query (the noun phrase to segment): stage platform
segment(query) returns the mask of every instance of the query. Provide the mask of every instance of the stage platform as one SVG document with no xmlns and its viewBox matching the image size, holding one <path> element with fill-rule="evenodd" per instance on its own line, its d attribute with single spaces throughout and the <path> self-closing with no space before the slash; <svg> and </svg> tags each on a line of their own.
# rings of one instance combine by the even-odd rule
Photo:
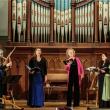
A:
<svg viewBox="0 0 110 110">
<path fill-rule="evenodd" d="M 16 104 L 22 108 L 24 108 L 24 110 L 58 110 L 55 108 L 60 107 L 65 107 L 66 103 L 67 102 L 63 102 L 53 101 L 45 102 L 45 106 L 41 108 L 32 108 L 28 106 L 27 107 L 27 103 L 26 100 L 16 100 L 16 102 L 15 100 Z M 87 110 L 88 107 L 92 108 L 90 107 L 94 108 L 98 108 L 99 107 L 95 107 L 95 102 L 93 101 L 90 102 L 90 104 L 86 104 L 86 102 L 85 101 L 81 101 L 80 107 L 74 107 L 74 110 Z M 7 109 L 5 110 L 11 110 L 11 106 L 9 105 L 6 106 Z M 96 110 L 98 109 L 93 109 Z"/>
</svg>

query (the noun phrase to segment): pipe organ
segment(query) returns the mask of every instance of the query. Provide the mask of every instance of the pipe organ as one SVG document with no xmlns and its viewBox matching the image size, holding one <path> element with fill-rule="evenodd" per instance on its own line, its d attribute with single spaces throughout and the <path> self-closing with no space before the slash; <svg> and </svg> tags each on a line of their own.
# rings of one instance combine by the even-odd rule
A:
<svg viewBox="0 0 110 110">
<path fill-rule="evenodd" d="M 54 16 L 54 34 L 55 42 L 58 43 L 67 43 L 71 42 L 71 0 L 55 0 L 54 3 L 55 1 Z"/>
<path fill-rule="evenodd" d="M 75 31 L 76 39 L 78 43 L 89 43 L 94 41 L 94 16 L 95 18 L 94 14 L 94 10 L 95 6 L 94 5 L 94 1 L 92 1 L 87 4 L 82 4 L 81 6 L 77 6 L 75 10 L 75 19 L 76 17 L 75 21 L 76 25 L 75 23 Z"/>
<path fill-rule="evenodd" d="M 50 9 L 47 7 L 45 7 L 39 4 L 34 1 L 32 1 L 31 8 L 31 39 L 32 43 L 48 43 L 50 34 Z"/>
<path fill-rule="evenodd" d="M 52 36 L 50 32 L 53 32 L 53 37 L 54 43 L 71 43 L 72 41 L 72 37 L 74 36 L 76 44 L 77 43 L 94 43 L 96 38 L 95 39 L 95 35 L 97 35 L 98 42 L 109 42 L 110 40 L 109 35 L 110 37 L 110 1 L 108 0 L 99 0 L 97 6 L 96 8 L 95 6 L 96 1 L 94 0 L 85 0 L 87 1 L 81 0 L 75 0 L 77 1 L 71 0 L 40 0 L 42 1 L 36 0 L 29 0 L 31 1 L 30 5 L 30 18 L 27 18 L 29 9 L 28 8 L 28 0 L 11 0 L 11 4 L 12 8 L 11 13 L 12 17 L 10 18 L 11 20 L 11 34 L 11 42 L 27 42 L 27 38 L 28 34 L 27 30 L 30 31 L 29 36 L 29 42 L 34 43 L 49 43 Z M 73 18 L 72 17 L 76 18 L 75 19 L 74 23 L 75 33 L 72 34 L 72 26 L 73 26 L 72 22 Z M 75 13 L 76 14 L 72 15 L 72 11 L 73 7 L 75 11 Z M 96 17 L 98 18 L 96 22 L 99 23 L 97 24 L 99 25 L 95 24 L 95 18 Z M 54 16 L 52 19 L 54 19 L 52 24 L 51 19 L 51 17 L 49 16 Z M 98 9 L 97 15 L 96 13 L 95 15 L 95 11 L 97 7 Z M 97 28 L 99 32 L 95 32 L 95 28 Z M 29 23 L 30 28 L 29 30 L 27 26 Z M 51 7 L 53 7 L 53 12 L 51 11 Z M 53 2 L 53 5 L 50 4 Z M 30 19 L 30 23 L 29 21 L 28 19 Z M 52 29 L 49 27 L 53 27 Z M 74 6 L 72 4 L 73 2 Z"/>
<path fill-rule="evenodd" d="M 12 0 L 12 40 L 11 38 L 12 42 L 18 41 L 16 42 L 19 42 L 24 41 L 25 43 L 26 35 L 26 13 L 27 15 L 26 10 L 26 0 Z"/>
<path fill-rule="evenodd" d="M 30 33 L 31 31 L 30 36 L 30 41 L 33 43 L 48 43 L 49 39 L 50 31 L 50 10 L 49 6 L 44 6 L 38 2 L 38 4 L 35 0 L 31 0 L 31 11 L 30 20 L 31 18 L 30 26 L 31 28 Z M 27 37 L 26 31 L 28 30 L 27 27 L 28 20 L 27 19 L 27 0 L 12 0 L 12 14 L 11 12 L 12 16 L 12 37 L 11 41 L 14 42 L 27 42 L 27 40 L 26 35 Z M 46 3 L 46 0 L 45 1 Z"/>
<path fill-rule="evenodd" d="M 75 0 L 76 4 L 77 3 L 84 1 L 85 0 Z"/>
<path fill-rule="evenodd" d="M 105 42 L 105 43 L 109 41 L 110 41 L 110 1 L 108 0 L 99 0 L 99 41 L 101 42 Z"/>
</svg>

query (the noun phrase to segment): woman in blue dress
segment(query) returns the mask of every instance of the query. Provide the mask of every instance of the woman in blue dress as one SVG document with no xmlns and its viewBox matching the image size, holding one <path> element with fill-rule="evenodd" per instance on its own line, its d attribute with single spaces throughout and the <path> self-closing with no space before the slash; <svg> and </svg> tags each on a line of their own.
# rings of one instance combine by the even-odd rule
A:
<svg viewBox="0 0 110 110">
<path fill-rule="evenodd" d="M 41 53 L 42 53 L 40 48 L 37 48 L 35 51 L 35 52 L 34 56 L 30 59 L 29 64 L 30 69 L 31 67 L 31 71 L 29 75 L 29 94 L 28 101 L 28 105 L 32 107 L 40 107 L 44 106 L 44 92 L 43 85 L 45 81 L 46 83 L 47 79 L 47 62 L 45 58 L 43 57 L 42 57 Z"/>
<path fill-rule="evenodd" d="M 5 57 L 3 56 L 3 50 L 2 49 L 0 49 L 0 98 L 2 98 L 2 96 L 7 94 L 7 82 L 6 82 L 6 76 L 8 75 L 6 73 L 7 71 L 6 70 L 8 70 L 8 68 L 12 66 L 12 62 L 10 57 L 8 59 L 5 59 Z M 0 108 L 2 108 L 2 105 L 1 105 L 1 100 L 0 100 Z M 0 110 L 1 110 L 1 109 Z"/>
<path fill-rule="evenodd" d="M 8 68 L 12 66 L 12 62 L 10 56 L 7 60 L 3 55 L 3 51 L 4 50 L 0 49 L 0 97 L 2 97 L 2 95 L 6 95 L 7 91 L 7 85 L 5 81 L 6 81 L 6 73 L 7 71 L 6 70 L 10 69 Z"/>
</svg>

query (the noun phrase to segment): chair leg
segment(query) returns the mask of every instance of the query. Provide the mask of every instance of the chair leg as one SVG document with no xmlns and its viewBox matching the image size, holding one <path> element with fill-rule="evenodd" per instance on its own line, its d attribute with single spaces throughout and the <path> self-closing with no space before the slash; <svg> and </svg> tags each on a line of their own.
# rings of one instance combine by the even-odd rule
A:
<svg viewBox="0 0 110 110">
<path fill-rule="evenodd" d="M 3 98 L 2 101 L 4 105 L 4 109 L 6 109 L 6 100 L 5 102 L 6 98 L 3 94 Z"/>
<path fill-rule="evenodd" d="M 96 108 L 98 105 L 98 90 L 96 90 Z"/>
<path fill-rule="evenodd" d="M 88 92 L 87 90 L 86 98 L 86 102 L 88 105 Z"/>
<path fill-rule="evenodd" d="M 21 110 L 22 108 L 13 103 L 9 100 L 6 100 L 7 103 L 13 106 L 13 108 L 16 108 Z"/>
<path fill-rule="evenodd" d="M 9 95 L 10 93 L 11 100 L 14 105 L 15 103 L 15 101 L 13 95 L 13 91 L 12 90 L 8 91 L 10 92 Z M 13 108 L 14 108 L 13 104 L 12 107 Z"/>
</svg>

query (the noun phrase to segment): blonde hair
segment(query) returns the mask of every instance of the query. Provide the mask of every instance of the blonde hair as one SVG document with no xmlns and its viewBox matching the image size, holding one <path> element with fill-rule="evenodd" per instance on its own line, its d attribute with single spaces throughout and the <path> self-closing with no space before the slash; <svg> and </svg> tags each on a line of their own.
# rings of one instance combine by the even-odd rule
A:
<svg viewBox="0 0 110 110">
<path fill-rule="evenodd" d="M 68 48 L 66 51 L 66 55 L 68 59 L 69 55 L 68 54 L 69 50 L 71 50 L 73 51 L 74 54 L 75 52 L 76 51 L 72 48 Z"/>
</svg>

